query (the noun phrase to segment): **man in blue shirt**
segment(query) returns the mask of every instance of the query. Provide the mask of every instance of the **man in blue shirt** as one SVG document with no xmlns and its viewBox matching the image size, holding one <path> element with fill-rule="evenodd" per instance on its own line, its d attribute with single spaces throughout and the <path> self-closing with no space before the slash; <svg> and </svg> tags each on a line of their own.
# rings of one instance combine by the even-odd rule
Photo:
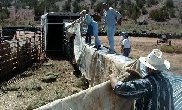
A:
<svg viewBox="0 0 182 110">
<path fill-rule="evenodd" d="M 110 49 L 109 48 L 109 53 L 114 53 L 115 49 L 114 48 L 115 45 L 114 41 L 114 37 L 116 29 L 116 25 L 119 21 L 119 24 L 121 19 L 121 14 L 117 11 L 111 7 L 107 6 L 109 5 L 105 3 L 103 3 L 104 15 L 104 20 L 107 30 L 107 35 L 109 43 Z"/>
<path fill-rule="evenodd" d="M 89 43 L 90 45 L 91 41 L 91 36 L 94 36 L 95 38 L 95 46 L 94 47 L 98 49 L 100 49 L 101 45 L 98 34 L 98 23 L 95 21 L 93 19 L 90 15 L 86 14 L 85 17 L 85 22 L 88 26 L 87 32 L 86 35 L 86 43 Z"/>
<path fill-rule="evenodd" d="M 85 24 L 88 26 L 86 34 L 85 42 L 88 44 L 91 44 L 91 36 L 94 36 L 95 38 L 95 45 L 94 47 L 98 49 L 100 49 L 101 45 L 98 34 L 98 23 L 88 14 L 87 10 L 82 10 L 80 13 L 80 15 L 81 17 L 73 22 L 72 24 L 78 23 L 78 22 L 82 24 L 81 26 L 82 28 L 84 23 Z"/>
<path fill-rule="evenodd" d="M 111 83 L 111 85 L 114 91 L 118 96 L 135 99 L 136 100 L 135 107 L 136 110 L 175 110 L 174 106 L 173 95 L 173 89 L 171 84 L 169 80 L 162 72 L 168 70 L 170 67 L 170 63 L 166 60 L 163 59 L 162 52 L 158 49 L 153 49 L 153 51 L 146 57 L 140 57 L 135 63 L 134 69 L 127 69 L 126 71 L 132 74 L 138 74 L 144 78 L 125 82 L 121 82 L 117 80 L 114 74 L 112 74 L 109 76 Z"/>
</svg>

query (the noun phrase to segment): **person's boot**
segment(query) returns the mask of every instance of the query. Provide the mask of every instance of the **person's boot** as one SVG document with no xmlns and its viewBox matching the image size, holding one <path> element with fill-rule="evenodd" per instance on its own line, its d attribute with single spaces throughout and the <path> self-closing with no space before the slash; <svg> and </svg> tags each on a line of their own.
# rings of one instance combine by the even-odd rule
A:
<svg viewBox="0 0 182 110">
<path fill-rule="evenodd" d="M 94 48 L 98 49 L 96 50 L 101 50 L 101 45 L 97 45 L 99 46 L 95 45 Z"/>
<path fill-rule="evenodd" d="M 106 53 L 112 54 L 114 54 L 117 53 L 113 50 L 109 49 L 110 50 Z"/>
</svg>

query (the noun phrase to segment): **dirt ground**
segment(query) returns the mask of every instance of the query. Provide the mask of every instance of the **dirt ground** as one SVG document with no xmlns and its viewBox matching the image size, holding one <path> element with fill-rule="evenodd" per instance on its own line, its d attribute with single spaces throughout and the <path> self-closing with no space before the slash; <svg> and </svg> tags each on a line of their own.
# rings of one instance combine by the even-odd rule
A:
<svg viewBox="0 0 182 110">
<path fill-rule="evenodd" d="M 48 62 L 44 63 L 41 67 L 34 66 L 26 71 L 18 75 L 7 82 L 1 85 L 0 94 L 0 110 L 31 110 L 54 100 L 62 98 L 78 92 L 82 90 L 83 90 L 83 79 L 75 76 L 76 71 L 75 73 L 73 66 L 67 61 L 63 59 L 49 59 Z M 132 46 L 132 50 L 130 56 L 134 59 L 138 58 L 141 56 L 145 56 L 149 53 L 150 53 L 153 48 L 159 48 L 159 45 L 156 45 L 156 43 L 157 39 L 153 38 L 131 37 Z M 182 64 L 181 66 L 182 59 L 182 55 L 180 54 L 174 54 L 164 53 L 164 57 L 170 61 L 171 65 L 171 71 L 182 75 Z M 117 52 L 120 52 L 120 37 L 116 35 L 115 39 L 116 43 L 116 48 Z M 172 40 L 172 45 L 177 45 L 182 47 L 182 39 L 176 39 Z M 101 39 L 103 45 L 108 45 L 106 36 L 103 36 L 99 38 Z M 45 82 L 43 79 L 49 75 L 53 75 L 53 79 L 49 82 Z"/>
<path fill-rule="evenodd" d="M 40 106 L 57 99 L 65 97 L 78 92 L 82 90 L 80 79 L 75 76 L 75 72 L 72 66 L 68 61 L 64 60 L 49 60 L 48 62 L 43 64 L 42 66 L 37 69 L 33 68 L 30 68 L 25 72 L 15 77 L 8 82 L 4 84 L 3 85 L 0 90 L 0 110 L 31 110 L 34 108 L 40 107 Z M 44 83 L 42 79 L 48 75 L 46 74 L 54 74 L 57 76 L 55 81 L 45 82 Z"/>
</svg>

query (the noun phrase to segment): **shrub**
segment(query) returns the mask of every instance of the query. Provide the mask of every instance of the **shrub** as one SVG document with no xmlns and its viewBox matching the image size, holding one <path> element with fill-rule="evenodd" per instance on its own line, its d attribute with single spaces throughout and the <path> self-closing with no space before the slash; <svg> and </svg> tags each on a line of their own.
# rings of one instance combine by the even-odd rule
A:
<svg viewBox="0 0 182 110">
<path fill-rule="evenodd" d="M 7 91 L 17 91 L 21 88 L 15 85 L 12 85 L 7 87 Z"/>
<path fill-rule="evenodd" d="M 4 19 L 8 18 L 10 13 L 9 12 L 7 9 L 1 9 L 0 12 L 0 20 L 3 21 L 4 21 Z"/>
<path fill-rule="evenodd" d="M 62 91 L 55 91 L 56 95 L 57 96 L 53 99 L 55 100 L 63 98 L 68 94 L 66 94 Z"/>
<path fill-rule="evenodd" d="M 69 0 L 67 1 L 65 1 L 65 3 L 62 8 L 64 12 L 65 11 L 69 11 L 67 12 L 71 11 L 71 1 Z"/>
<path fill-rule="evenodd" d="M 74 13 L 79 12 L 83 9 L 82 8 L 79 4 L 78 1 L 74 1 L 72 4 L 73 8 L 73 11 Z"/>
<path fill-rule="evenodd" d="M 174 9 L 170 9 L 169 12 L 169 14 L 171 18 L 175 18 L 176 17 Z"/>
<path fill-rule="evenodd" d="M 139 7 L 136 6 L 138 5 L 132 5 L 134 6 L 130 6 L 129 11 L 129 17 L 136 21 L 139 17 L 141 15 L 141 11 L 140 11 Z"/>
<path fill-rule="evenodd" d="M 59 73 L 55 73 L 49 72 L 45 75 L 47 76 L 45 76 L 40 80 L 43 82 L 50 83 L 55 82 L 57 78 L 59 75 Z"/>
<path fill-rule="evenodd" d="M 166 0 L 166 4 L 165 2 L 166 7 L 171 8 L 175 7 L 174 6 L 173 0 Z"/>
<path fill-rule="evenodd" d="M 169 18 L 169 14 L 165 7 L 162 8 L 158 10 L 159 9 L 153 10 L 149 13 L 149 17 L 154 20 L 157 21 L 167 21 L 165 20 Z"/>
<path fill-rule="evenodd" d="M 26 109 L 28 110 L 32 110 L 37 108 L 45 104 L 46 103 L 42 100 L 36 99 L 37 100 L 32 100 L 29 104 Z"/>
<path fill-rule="evenodd" d="M 34 90 L 38 91 L 42 90 L 42 88 L 38 83 L 32 82 L 32 83 L 26 86 L 25 89 L 28 91 L 34 91 Z"/>
<path fill-rule="evenodd" d="M 156 0 L 146 0 L 147 6 L 152 7 L 150 6 L 158 4 L 158 1 Z"/>
<path fill-rule="evenodd" d="M 182 19 L 182 8 L 179 13 L 179 19 Z"/>
<path fill-rule="evenodd" d="M 142 14 L 144 15 L 148 14 L 148 12 L 144 6 L 142 9 Z"/>
<path fill-rule="evenodd" d="M 182 52 L 182 47 L 172 46 L 162 46 L 160 47 L 161 51 L 168 53 L 174 53 L 181 54 Z"/>
<path fill-rule="evenodd" d="M 175 53 L 180 54 L 182 54 L 182 47 L 178 47 L 175 49 Z"/>
<path fill-rule="evenodd" d="M 96 13 L 100 13 L 100 15 L 102 15 L 102 11 L 101 6 L 102 8 L 102 3 L 98 3 L 94 8 L 94 10 Z"/>
<path fill-rule="evenodd" d="M 136 0 L 136 3 L 139 8 L 143 8 L 143 6 L 144 6 L 146 1 L 144 0 Z"/>
<path fill-rule="evenodd" d="M 89 87 L 89 83 L 87 79 L 83 76 L 82 75 L 80 79 L 75 85 L 76 87 L 84 89 L 84 90 L 88 88 Z"/>
<path fill-rule="evenodd" d="M 167 53 L 174 53 L 175 51 L 174 47 L 172 46 L 162 46 L 161 45 L 160 50 Z"/>
</svg>

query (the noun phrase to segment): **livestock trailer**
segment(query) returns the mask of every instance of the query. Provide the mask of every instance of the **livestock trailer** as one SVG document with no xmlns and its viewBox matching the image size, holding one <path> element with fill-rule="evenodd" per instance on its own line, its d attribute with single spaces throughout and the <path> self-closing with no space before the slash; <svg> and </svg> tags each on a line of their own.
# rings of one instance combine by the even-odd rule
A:
<svg viewBox="0 0 182 110">
<path fill-rule="evenodd" d="M 66 22 L 70 22 L 75 20 L 79 18 L 80 17 L 79 13 L 61 13 L 49 12 L 51 13 L 47 13 L 41 16 L 41 24 L 43 32 L 44 40 L 44 49 L 46 53 L 52 53 L 62 54 L 63 56 L 64 52 L 64 45 L 66 37 L 64 32 L 65 30 L 65 24 Z"/>
</svg>

